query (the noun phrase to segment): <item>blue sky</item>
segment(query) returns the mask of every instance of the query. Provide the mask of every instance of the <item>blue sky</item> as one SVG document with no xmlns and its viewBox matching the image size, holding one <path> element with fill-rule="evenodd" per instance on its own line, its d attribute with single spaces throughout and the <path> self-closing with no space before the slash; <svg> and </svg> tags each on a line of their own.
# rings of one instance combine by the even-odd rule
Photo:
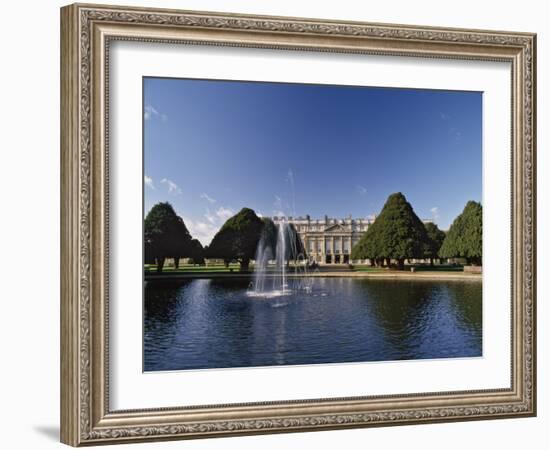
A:
<svg viewBox="0 0 550 450">
<path fill-rule="evenodd" d="M 248 82 L 144 78 L 144 213 L 159 201 L 169 201 L 184 220 L 192 235 L 206 245 L 226 219 L 246 205 L 265 217 L 277 214 L 340 217 L 366 217 L 379 213 L 390 193 L 403 192 L 419 217 L 432 219 L 443 229 L 447 229 L 469 200 L 482 201 L 482 93 L 472 92 Z"/>
</svg>

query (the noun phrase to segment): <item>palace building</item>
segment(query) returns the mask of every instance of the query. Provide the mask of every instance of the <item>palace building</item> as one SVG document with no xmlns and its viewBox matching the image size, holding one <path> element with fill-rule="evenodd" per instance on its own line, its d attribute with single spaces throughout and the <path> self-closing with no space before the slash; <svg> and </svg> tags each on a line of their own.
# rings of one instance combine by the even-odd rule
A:
<svg viewBox="0 0 550 450">
<path fill-rule="evenodd" d="M 273 223 L 278 224 L 285 221 L 294 225 L 304 245 L 310 262 L 315 262 L 320 265 L 331 264 L 368 263 L 370 260 L 358 261 L 351 261 L 351 251 L 375 219 L 375 216 L 364 218 L 354 218 L 350 215 L 346 218 L 342 219 L 330 218 L 326 216 L 322 219 L 311 219 L 308 214 L 304 217 L 272 217 Z M 429 219 L 422 219 L 423 223 L 434 222 Z"/>
<path fill-rule="evenodd" d="M 351 215 L 344 219 L 329 218 L 327 215 L 322 219 L 312 219 L 308 215 L 304 217 L 271 217 L 275 224 L 278 224 L 284 220 L 294 225 L 303 243 L 309 258 L 310 262 L 315 262 L 319 264 L 347 264 L 351 262 L 351 250 L 357 243 L 368 228 L 374 221 L 376 217 L 364 218 L 352 218 Z"/>
</svg>

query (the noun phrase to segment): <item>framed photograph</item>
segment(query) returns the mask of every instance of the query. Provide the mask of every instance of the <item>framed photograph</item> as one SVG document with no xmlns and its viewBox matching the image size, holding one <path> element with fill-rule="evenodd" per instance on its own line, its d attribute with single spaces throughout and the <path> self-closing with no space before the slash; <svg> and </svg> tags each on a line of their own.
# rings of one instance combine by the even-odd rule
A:
<svg viewBox="0 0 550 450">
<path fill-rule="evenodd" d="M 531 416 L 536 415 L 536 277 L 535 146 L 536 35 L 529 33 L 457 29 L 77 4 L 61 8 L 61 265 L 61 441 L 69 445 L 85 445 Z"/>
</svg>

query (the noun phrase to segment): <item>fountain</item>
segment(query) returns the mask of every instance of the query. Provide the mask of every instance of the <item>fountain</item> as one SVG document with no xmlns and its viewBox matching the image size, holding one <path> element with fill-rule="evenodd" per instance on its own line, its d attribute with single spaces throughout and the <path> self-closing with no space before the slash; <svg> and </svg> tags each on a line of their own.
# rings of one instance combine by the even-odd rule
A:
<svg viewBox="0 0 550 450">
<path fill-rule="evenodd" d="M 313 287 L 313 278 L 308 271 L 308 261 L 301 249 L 299 237 L 294 227 L 284 219 L 277 226 L 271 222 L 267 223 L 263 231 L 257 247 L 254 268 L 254 277 L 249 292 L 249 296 L 268 297 L 275 297 L 289 295 L 298 290 L 307 292 L 311 292 Z M 293 271 L 289 271 L 291 259 L 293 263 Z"/>
</svg>

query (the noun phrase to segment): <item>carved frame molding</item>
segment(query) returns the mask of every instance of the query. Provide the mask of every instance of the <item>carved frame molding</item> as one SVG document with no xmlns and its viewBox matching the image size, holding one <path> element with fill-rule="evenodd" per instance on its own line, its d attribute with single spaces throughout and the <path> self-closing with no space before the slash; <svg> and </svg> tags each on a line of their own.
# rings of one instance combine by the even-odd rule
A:
<svg viewBox="0 0 550 450">
<path fill-rule="evenodd" d="M 75 4 L 61 9 L 61 166 L 62 174 L 61 323 L 61 440 L 73 446 L 135 441 L 314 430 L 337 428 L 528 416 L 536 414 L 536 318 L 535 303 L 536 249 L 535 132 L 536 38 L 533 34 L 317 20 Z M 510 389 L 295 401 L 131 411 L 110 411 L 108 393 L 108 238 L 108 112 L 107 108 L 109 45 L 112 40 L 125 40 L 282 49 L 410 56 L 429 58 L 449 58 L 509 61 L 512 67 L 512 261 L 512 385 Z"/>
</svg>

